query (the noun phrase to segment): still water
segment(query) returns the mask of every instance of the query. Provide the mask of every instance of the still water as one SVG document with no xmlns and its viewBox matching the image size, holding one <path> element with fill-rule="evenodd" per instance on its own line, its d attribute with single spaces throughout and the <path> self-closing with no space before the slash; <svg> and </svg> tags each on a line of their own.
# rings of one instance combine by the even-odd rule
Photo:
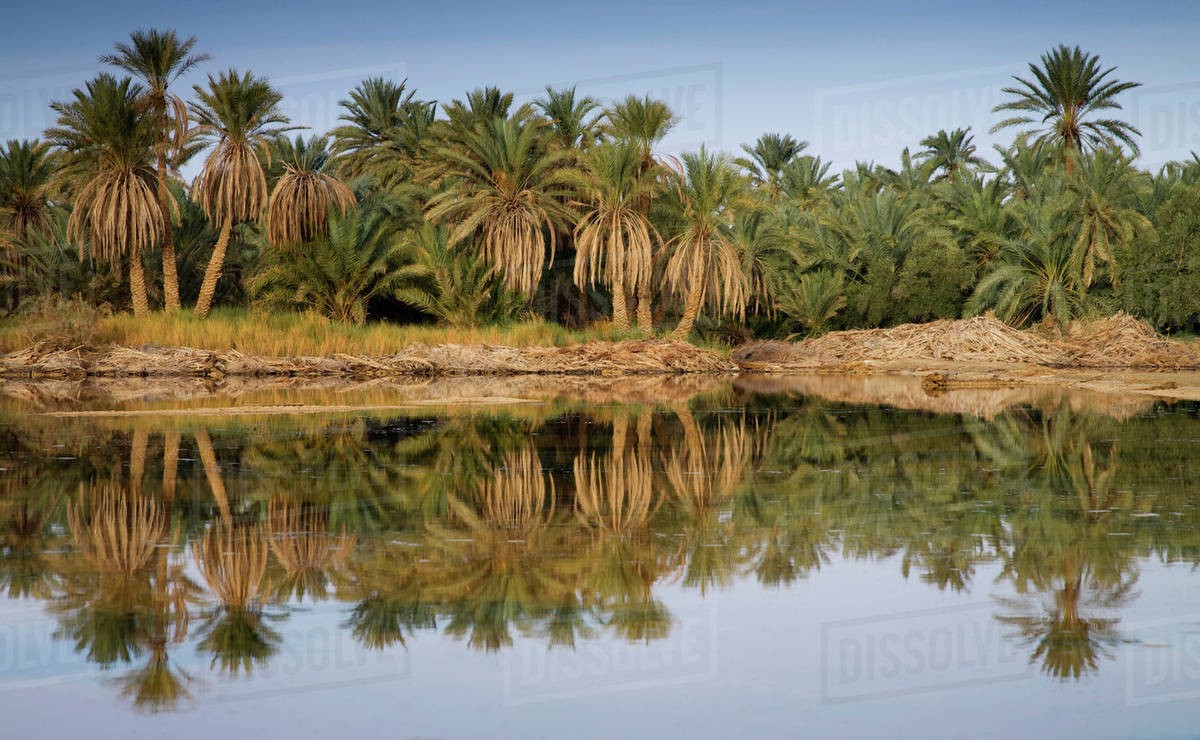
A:
<svg viewBox="0 0 1200 740">
<path fill-rule="evenodd" d="M 27 389 L 4 402 L 0 443 L 0 687 L 5 737 L 372 737 L 554 737 L 1034 736 L 1191 737 L 1200 733 L 1200 412 L 1194 404 L 997 391 L 947 399 L 799 381 L 626 388 L 535 392 L 533 402 L 399 407 L 395 390 L 289 392 L 183 401 L 149 393 L 131 400 Z M 283 403 L 365 404 L 370 410 L 309 414 Z M 174 413 L 233 403 L 249 404 L 243 415 Z M 126 415 L 50 415 L 116 407 Z"/>
</svg>

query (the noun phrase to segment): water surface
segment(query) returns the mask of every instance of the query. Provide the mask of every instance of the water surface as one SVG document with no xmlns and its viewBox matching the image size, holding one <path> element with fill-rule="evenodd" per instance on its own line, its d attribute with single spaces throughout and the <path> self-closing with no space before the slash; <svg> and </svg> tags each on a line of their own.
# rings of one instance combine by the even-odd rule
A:
<svg viewBox="0 0 1200 740">
<path fill-rule="evenodd" d="M 611 384 L 604 388 L 505 387 L 498 395 L 528 396 L 531 403 L 314 414 L 51 416 L 43 412 L 325 402 L 388 404 L 446 397 L 446 387 L 279 390 L 174 399 L 170 389 L 98 395 L 79 388 L 10 391 L 0 439 L 0 694 L 7 736 L 276 736 L 521 737 L 891 735 L 1195 736 L 1200 716 L 1200 492 L 1200 423 L 1197 406 L 1049 392 L 926 397 L 908 387 L 883 394 L 851 379 Z"/>
</svg>

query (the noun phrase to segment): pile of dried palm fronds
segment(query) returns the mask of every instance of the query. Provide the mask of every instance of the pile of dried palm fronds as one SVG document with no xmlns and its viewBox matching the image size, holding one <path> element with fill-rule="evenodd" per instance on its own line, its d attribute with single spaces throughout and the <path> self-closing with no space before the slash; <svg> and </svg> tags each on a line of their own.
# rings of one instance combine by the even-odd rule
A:
<svg viewBox="0 0 1200 740">
<path fill-rule="evenodd" d="M 1174 340 L 1159 334 L 1146 322 L 1120 312 L 1111 317 L 1089 322 L 1075 322 L 1064 339 L 1074 347 L 1070 365 L 1082 367 L 1107 368 L 1160 368 L 1183 369 L 1200 368 L 1200 344 Z"/>
<path fill-rule="evenodd" d="M 1200 347 L 1157 335 L 1148 324 L 1119 313 L 1111 318 L 1086 323 L 1077 322 L 1065 336 L 1050 337 L 1031 331 L 1014 329 L 989 315 L 961 320 L 943 320 L 922 324 L 906 324 L 890 328 L 835 332 L 796 343 L 762 342 L 746 345 L 735 351 L 734 358 L 743 370 L 772 372 L 800 369 L 833 369 L 901 361 L 997 363 L 1060 367 L 1151 368 L 1200 368 Z"/>
<path fill-rule="evenodd" d="M 138 349 L 119 347 L 97 352 L 78 349 L 64 351 L 41 345 L 0 357 L 0 376 L 50 378 L 115 377 L 309 377 L 332 376 L 358 379 L 407 376 L 476 375 L 578 375 L 582 376 L 659 375 L 737 372 L 736 365 L 719 353 L 681 342 L 641 340 L 618 342 L 594 342 L 575 346 L 518 348 L 486 345 L 413 345 L 392 356 L 378 357 L 353 356 L 272 358 L 248 356 L 237 351 L 215 352 L 186 348 L 156 348 Z"/>
</svg>

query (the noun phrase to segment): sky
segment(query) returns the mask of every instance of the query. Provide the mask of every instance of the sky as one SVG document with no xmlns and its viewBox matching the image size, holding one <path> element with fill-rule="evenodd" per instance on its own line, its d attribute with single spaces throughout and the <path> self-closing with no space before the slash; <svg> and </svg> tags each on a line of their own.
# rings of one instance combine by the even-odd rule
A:
<svg viewBox="0 0 1200 740">
<path fill-rule="evenodd" d="M 1002 5 L 922 0 L 907 2 L 631 2 L 627 0 L 588 3 L 316 1 L 298 0 L 285 8 L 227 0 L 185 4 L 59 0 L 54 3 L 26 2 L 6 10 L 0 33 L 0 139 L 34 137 L 54 121 L 48 103 L 63 99 L 101 69 L 96 59 L 136 28 L 174 28 L 182 35 L 194 35 L 213 59 L 183 80 L 182 93 L 211 72 L 233 67 L 269 77 L 285 95 L 284 107 L 295 123 L 323 131 L 335 126 L 347 91 L 367 76 L 406 79 L 419 98 L 447 101 L 483 85 L 496 85 L 527 101 L 547 86 L 572 86 L 605 102 L 633 93 L 666 99 L 683 120 L 662 145 L 664 154 L 705 146 L 733 152 L 765 132 L 789 133 L 840 169 L 861 161 L 897 165 L 902 148 L 920 149 L 919 140 L 939 130 L 970 126 L 981 153 L 995 159 L 991 144 L 1011 142 L 1012 131 L 988 134 L 1000 117 L 990 110 L 1006 98 L 1000 90 L 1048 49 L 1063 42 L 1099 55 L 1119 79 L 1144 83 L 1123 96 L 1123 116 L 1143 131 L 1141 164 L 1152 168 L 1200 149 L 1200 2 L 1010 2 Z"/>
</svg>

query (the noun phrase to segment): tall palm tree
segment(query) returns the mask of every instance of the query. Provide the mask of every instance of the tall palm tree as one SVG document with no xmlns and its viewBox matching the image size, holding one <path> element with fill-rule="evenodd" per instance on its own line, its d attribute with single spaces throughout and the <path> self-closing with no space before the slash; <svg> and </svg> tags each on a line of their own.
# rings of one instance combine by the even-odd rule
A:
<svg viewBox="0 0 1200 740">
<path fill-rule="evenodd" d="M 465 101 L 456 99 L 444 105 L 444 110 L 452 128 L 459 131 L 469 131 L 479 124 L 508 118 L 514 97 L 512 93 L 506 93 L 494 86 L 487 86 L 482 88 L 477 88 L 468 93 Z"/>
<path fill-rule="evenodd" d="M 571 154 L 565 150 L 547 148 L 546 123 L 533 117 L 527 107 L 510 117 L 492 117 L 480 121 L 469 129 L 456 129 L 453 140 L 436 149 L 422 176 L 443 188 L 430 199 L 426 216 L 432 222 L 450 224 L 450 246 L 476 236 L 482 256 L 502 276 L 507 287 L 531 298 L 541 279 L 549 248 L 551 260 L 556 246 L 556 233 L 572 220 L 567 201 L 572 192 L 564 185 L 561 171 L 570 164 Z"/>
<path fill-rule="evenodd" d="M 14 242 L 24 241 L 33 231 L 46 236 L 51 236 L 54 222 L 51 195 L 51 182 L 59 164 L 56 155 L 47 143 L 34 140 L 10 140 L 0 148 L 0 246 L 10 246 Z"/>
<path fill-rule="evenodd" d="M 299 135 L 293 140 L 281 135 L 271 143 L 271 160 L 281 172 L 275 181 L 267 208 L 267 228 L 268 238 L 272 245 L 285 248 L 328 235 L 328 213 L 335 208 L 344 216 L 356 203 L 354 194 L 350 187 L 329 171 L 330 155 L 328 137 L 313 136 L 306 140 Z"/>
<path fill-rule="evenodd" d="M 602 145 L 584 154 L 584 170 L 571 179 L 579 193 L 579 205 L 584 211 L 574 230 L 577 253 L 574 272 L 575 283 L 581 288 L 600 279 L 612 289 L 614 324 L 620 329 L 629 329 L 629 320 L 626 308 L 626 291 L 636 294 L 653 276 L 653 247 L 657 234 L 641 208 L 642 201 L 659 193 L 660 185 L 654 174 L 642 169 L 641 151 L 632 143 Z"/>
<path fill-rule="evenodd" d="M 366 79 L 349 93 L 349 98 L 338 103 L 345 111 L 338 119 L 346 123 L 332 130 L 334 152 L 338 157 L 338 169 L 345 177 L 372 175 L 381 185 L 388 186 L 411 175 L 412 161 L 420 152 L 436 113 L 436 103 L 415 99 L 415 91 L 406 89 L 406 81 L 396 82 L 379 77 Z"/>
<path fill-rule="evenodd" d="M 267 204 L 268 197 L 265 173 L 256 153 L 287 128 L 288 118 L 278 108 L 283 96 L 263 78 L 231 69 L 209 77 L 207 90 L 198 85 L 194 87 L 198 101 L 191 104 L 191 115 L 197 126 L 197 135 L 202 142 L 213 147 L 193 185 L 194 196 L 210 220 L 220 224 L 220 233 L 207 266 L 195 310 L 197 317 L 206 317 L 211 308 L 234 223 L 258 219 Z"/>
<path fill-rule="evenodd" d="M 87 244 L 94 258 L 113 262 L 127 256 L 130 263 L 130 285 L 134 314 L 143 314 L 149 310 L 144 271 L 141 259 L 142 252 L 160 240 L 167 224 L 155 192 L 154 150 L 157 137 L 152 119 L 141 114 L 141 103 L 145 90 L 129 78 L 119 79 L 105 72 L 73 93 L 74 100 L 51 104 L 58 117 L 56 126 L 46 132 L 50 141 L 65 152 L 65 160 L 58 177 L 74 195 L 74 206 L 68 225 L 68 237 L 81 245 Z"/>
<path fill-rule="evenodd" d="M 708 302 L 720 313 L 742 314 L 746 306 L 748 285 L 736 247 L 730 233 L 730 227 L 736 207 L 747 199 L 745 183 L 728 156 L 711 153 L 703 145 L 699 152 L 683 154 L 681 167 L 674 175 L 674 193 L 670 205 L 679 227 L 667 244 L 673 250 L 664 275 L 676 291 L 686 295 L 683 313 L 673 337 L 686 341 L 703 306 Z"/>
<path fill-rule="evenodd" d="M 1108 118 L 1093 119 L 1093 114 L 1102 111 L 1122 109 L 1116 99 L 1119 94 L 1141 85 L 1109 78 L 1116 68 L 1101 69 L 1099 57 L 1079 49 L 1061 45 L 1042 54 L 1040 66 L 1029 63 L 1032 79 L 1013 76 L 1020 85 L 1002 88 L 1012 99 L 995 107 L 993 112 L 1012 111 L 1015 115 L 998 123 L 991 129 L 993 133 L 1003 128 L 1034 125 L 1038 144 L 1048 143 L 1064 152 L 1069 175 L 1073 169 L 1071 158 L 1087 149 L 1125 144 L 1136 154 L 1139 150 L 1134 137 L 1140 135 L 1140 131 L 1127 122 Z"/>
<path fill-rule="evenodd" d="M 666 169 L 654 155 L 653 150 L 680 120 L 665 102 L 653 99 L 648 96 L 640 98 L 631 95 L 609 107 L 605 112 L 606 124 L 603 131 L 608 137 L 635 144 L 641 152 L 641 171 L 651 172 L 660 177 L 665 177 Z M 650 281 L 645 281 L 637 292 L 637 325 L 648 333 L 653 330 L 651 309 L 652 295 Z M 643 214 L 649 216 L 652 198 L 646 196 L 640 205 Z"/>
<path fill-rule="evenodd" d="M 743 144 L 741 148 L 747 156 L 736 159 L 735 163 L 744 168 L 756 186 L 768 188 L 773 195 L 780 191 L 780 182 L 784 169 L 798 157 L 809 144 L 804 141 L 798 141 L 788 134 L 767 133 L 760 136 L 753 147 Z"/>
<path fill-rule="evenodd" d="M 171 195 L 168 188 L 168 170 L 174 171 L 188 154 L 188 116 L 185 102 L 169 90 L 170 84 L 197 65 L 209 59 L 209 55 L 191 53 L 196 41 L 194 36 L 181 41 L 174 30 L 163 31 L 153 29 L 133 31 L 129 44 L 117 43 L 116 53 L 102 55 L 99 62 L 117 67 L 131 74 L 143 84 L 142 104 L 155 123 L 156 195 L 165 222 L 169 224 L 171 219 Z M 172 229 L 165 228 L 161 243 L 165 310 L 171 312 L 180 310 L 179 286 Z"/>
<path fill-rule="evenodd" d="M 976 150 L 969 127 L 965 129 L 960 128 L 950 132 L 942 130 L 921 140 L 920 145 L 926 148 L 917 154 L 915 158 L 931 171 L 940 171 L 939 180 L 951 180 L 962 171 L 969 168 L 978 168 L 986 166 L 986 162 L 975 155 Z"/>
<path fill-rule="evenodd" d="M 596 140 L 603 115 L 595 115 L 601 106 L 597 100 L 589 96 L 577 98 L 575 86 L 557 91 L 547 85 L 545 97 L 535 99 L 534 104 L 550 121 L 552 130 L 559 144 L 566 149 L 579 150 L 587 149 Z"/>
</svg>

